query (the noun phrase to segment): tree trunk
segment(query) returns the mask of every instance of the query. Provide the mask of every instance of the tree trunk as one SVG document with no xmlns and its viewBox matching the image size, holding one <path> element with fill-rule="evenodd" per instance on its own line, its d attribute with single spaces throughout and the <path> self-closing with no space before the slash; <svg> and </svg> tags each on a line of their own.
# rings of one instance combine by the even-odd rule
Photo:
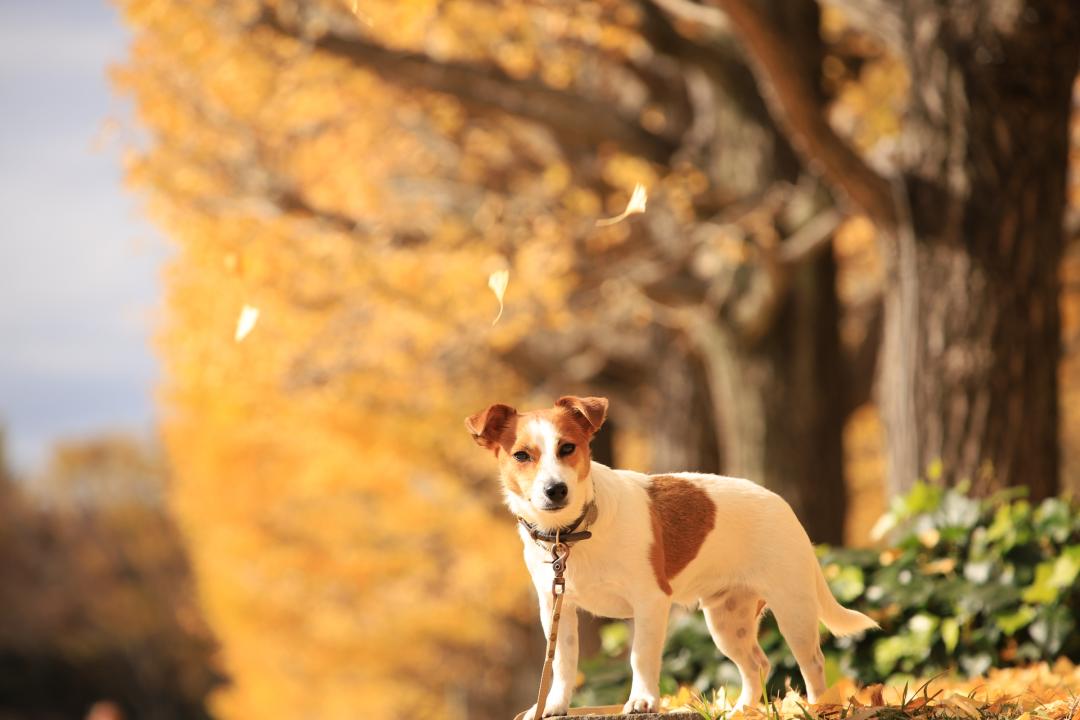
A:
<svg viewBox="0 0 1080 720">
<path fill-rule="evenodd" d="M 838 330 L 839 310 L 835 284 L 835 260 L 828 250 L 778 269 L 785 279 L 772 283 L 776 306 L 765 311 L 773 315 L 750 337 L 735 327 L 730 317 L 714 318 L 691 332 L 706 367 L 725 472 L 760 482 L 789 501 L 814 542 L 842 543 L 847 498 L 842 473 L 842 431 L 846 410 L 842 397 L 844 367 Z M 724 147 L 720 158 L 731 165 L 731 174 L 748 177 L 741 168 L 756 167 L 760 173 L 758 192 L 777 180 L 795 181 L 802 170 L 798 158 L 770 118 L 762 100 L 737 102 L 720 101 L 729 108 L 721 118 L 723 137 L 742 137 L 748 133 L 730 125 L 751 124 L 766 130 L 756 143 Z M 822 53 L 817 5 L 808 1 L 775 0 L 765 4 L 765 10 L 803 63 L 800 69 L 817 90 Z M 733 117 L 730 107 L 759 108 L 757 117 Z M 769 274 L 768 259 L 752 272 Z"/>
<path fill-rule="evenodd" d="M 882 404 L 890 445 L 889 479 L 892 492 L 902 491 L 925 472 L 949 484 L 968 481 L 981 494 L 1006 485 L 1026 485 L 1036 500 L 1058 491 L 1058 366 L 1060 357 L 1059 266 L 1062 256 L 1071 90 L 1077 69 L 1078 12 L 1074 0 L 1026 3 L 1012 13 L 993 2 L 950 4 L 918 0 L 908 3 L 907 49 L 914 87 L 904 146 L 912 151 L 902 159 L 907 177 L 898 198 L 900 226 L 889 256 Z"/>
<path fill-rule="evenodd" d="M 649 415 L 657 420 L 653 434 L 651 471 L 657 473 L 685 471 L 720 472 L 722 453 L 716 428 L 716 416 L 710 396 L 708 378 L 699 358 L 688 348 L 685 339 L 675 337 L 659 359 L 655 374 L 655 399 Z"/>
<path fill-rule="evenodd" d="M 748 347 L 721 324 L 699 325 L 697 337 L 704 356 L 715 406 L 720 409 L 720 443 L 725 449 L 725 472 L 757 481 L 784 497 L 791 505 L 814 542 L 842 543 L 847 500 L 842 471 L 842 431 L 846 410 L 843 394 L 843 361 L 837 324 L 838 302 L 835 291 L 835 260 L 827 251 L 795 268 L 790 289 L 768 334 Z"/>
</svg>

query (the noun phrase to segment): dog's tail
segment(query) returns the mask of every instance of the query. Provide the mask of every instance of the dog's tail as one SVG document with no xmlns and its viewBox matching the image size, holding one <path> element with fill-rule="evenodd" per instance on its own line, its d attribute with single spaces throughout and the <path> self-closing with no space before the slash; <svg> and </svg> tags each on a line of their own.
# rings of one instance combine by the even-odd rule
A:
<svg viewBox="0 0 1080 720">
<path fill-rule="evenodd" d="M 868 616 L 860 612 L 845 608 L 835 599 L 830 590 L 816 557 L 812 557 L 816 579 L 816 593 L 820 610 L 820 617 L 826 626 L 834 635 L 841 636 L 850 635 L 867 629 L 879 629 L 879 625 Z"/>
</svg>

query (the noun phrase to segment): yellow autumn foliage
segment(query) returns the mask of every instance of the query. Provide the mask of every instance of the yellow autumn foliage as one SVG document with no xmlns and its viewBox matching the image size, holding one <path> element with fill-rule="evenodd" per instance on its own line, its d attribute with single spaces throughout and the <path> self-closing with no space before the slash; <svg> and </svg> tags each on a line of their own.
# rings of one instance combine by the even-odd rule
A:
<svg viewBox="0 0 1080 720">
<path fill-rule="evenodd" d="M 401 59 L 418 50 L 449 64 L 477 61 L 549 89 L 608 90 L 633 84 L 592 60 L 604 55 L 631 61 L 651 51 L 638 32 L 639 5 L 610 0 L 554 4 L 372 0 L 119 0 L 134 38 L 127 63 L 115 71 L 116 84 L 134 99 L 139 124 L 147 133 L 129 159 L 129 178 L 176 246 L 165 275 L 163 426 L 175 477 L 169 495 L 191 552 L 202 603 L 218 639 L 229 685 L 215 696 L 212 711 L 223 718 L 451 717 L 508 694 L 509 664 L 520 660 L 523 626 L 536 626 L 529 588 L 511 521 L 503 511 L 489 459 L 466 437 L 461 418 L 492 400 L 545 401 L 558 391 L 520 348 L 532 336 L 558 340 L 573 327 L 607 327 L 613 315 L 635 333 L 657 324 L 648 303 L 632 302 L 610 282 L 596 283 L 588 303 L 573 302 L 598 256 L 617 259 L 635 242 L 634 228 L 623 222 L 596 228 L 596 219 L 622 214 L 639 184 L 661 197 L 673 227 L 694 217 L 696 203 L 738 200 L 711 187 L 705 172 L 682 162 L 663 168 L 611 142 L 590 147 L 589 180 L 545 131 L 521 119 L 467 107 L 450 95 L 404 87 L 316 46 L 328 26 L 353 38 L 373 37 Z M 834 121 L 867 153 L 896 135 L 899 101 L 907 82 L 896 63 L 878 57 L 852 79 L 836 66 Z M 849 218 L 836 239 L 857 271 L 839 278 L 844 299 L 854 301 L 867 290 L 852 278 L 881 277 L 867 221 Z M 611 106 L 659 134 L 676 120 L 630 91 L 611 91 Z M 628 428 L 620 454 L 646 466 L 642 428 Z M 748 241 L 717 236 L 718 253 L 745 256 Z M 510 279 L 496 299 L 487 279 L 505 271 Z M 236 333 L 244 308 L 258 309 L 257 322 Z M 299 30 L 278 32 L 267 17 Z"/>
<path fill-rule="evenodd" d="M 132 95 L 151 140 L 130 158 L 129 181 L 147 195 L 150 212 L 176 243 L 166 274 L 166 320 L 158 343 L 164 360 L 164 432 L 176 474 L 170 499 L 191 549 L 202 604 L 222 647 L 222 663 L 231 683 L 213 699 L 212 712 L 224 718 L 448 716 L 475 700 L 505 694 L 507 660 L 520 650 L 507 640 L 507 626 L 534 623 L 520 550 L 488 462 L 463 431 L 462 416 L 495 398 L 520 398 L 526 389 L 502 353 L 526 334 L 567 324 L 566 295 L 576 282 L 575 249 L 566 230 L 608 202 L 572 182 L 570 169 L 547 147 L 518 147 L 522 137 L 498 121 L 467 123 L 461 105 L 447 97 L 404 91 L 290 39 L 253 26 L 270 4 L 172 0 L 124 0 L 122 10 L 135 35 L 129 62 L 115 72 L 117 85 Z M 571 36 L 620 52 L 633 35 L 585 12 L 549 10 L 542 37 L 521 7 L 459 2 L 442 12 L 434 3 L 364 2 L 355 22 L 379 28 L 381 42 L 402 49 L 422 43 L 449 57 L 469 59 L 477 36 L 504 37 L 490 57 L 511 75 L 532 74 L 542 61 L 544 77 L 557 87 L 577 73 Z M 616 204 L 650 171 L 640 163 L 610 152 L 608 177 Z M 497 306 L 484 281 L 497 270 L 510 270 L 506 314 L 491 328 Z M 341 3 L 314 3 L 323 11 L 341 13 Z"/>
</svg>

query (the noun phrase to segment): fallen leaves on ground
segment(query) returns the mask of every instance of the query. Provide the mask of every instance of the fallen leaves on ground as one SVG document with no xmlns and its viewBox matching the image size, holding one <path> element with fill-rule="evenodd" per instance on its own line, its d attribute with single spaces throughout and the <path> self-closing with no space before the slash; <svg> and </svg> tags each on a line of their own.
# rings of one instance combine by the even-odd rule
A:
<svg viewBox="0 0 1080 720">
<path fill-rule="evenodd" d="M 708 701 L 684 687 L 676 695 L 663 698 L 662 706 L 665 710 L 690 709 L 705 718 L 723 718 L 727 720 L 1022 720 L 1080 720 L 1080 667 L 1063 658 L 1051 665 L 1041 663 L 1021 668 L 994 669 L 986 677 L 968 678 L 939 677 L 906 686 L 880 685 L 857 687 L 853 681 L 844 678 L 828 689 L 815 705 L 809 705 L 799 693 L 790 689 L 783 698 L 774 698 L 768 707 L 763 706 L 736 712 L 731 709 L 736 695 L 726 696 L 722 690 Z"/>
</svg>

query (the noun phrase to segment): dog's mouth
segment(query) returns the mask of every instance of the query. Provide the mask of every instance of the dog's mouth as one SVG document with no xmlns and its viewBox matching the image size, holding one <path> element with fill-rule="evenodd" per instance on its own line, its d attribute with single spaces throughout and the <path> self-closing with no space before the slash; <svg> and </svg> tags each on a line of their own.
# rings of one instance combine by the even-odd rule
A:
<svg viewBox="0 0 1080 720">
<path fill-rule="evenodd" d="M 556 512 L 566 508 L 569 503 L 567 502 L 557 503 L 553 503 L 549 502 L 542 505 L 537 509 L 546 512 Z"/>
</svg>

